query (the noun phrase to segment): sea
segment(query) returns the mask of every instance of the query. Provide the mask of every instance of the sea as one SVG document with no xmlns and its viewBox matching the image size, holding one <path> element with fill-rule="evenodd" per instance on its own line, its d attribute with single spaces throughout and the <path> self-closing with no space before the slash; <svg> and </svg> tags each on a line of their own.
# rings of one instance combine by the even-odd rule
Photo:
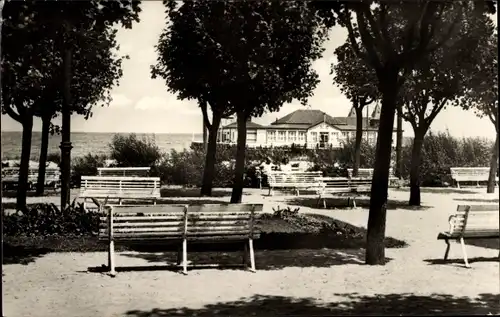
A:
<svg viewBox="0 0 500 317">
<path fill-rule="evenodd" d="M 130 133 L 98 133 L 74 132 L 70 134 L 73 148 L 71 153 L 72 157 L 84 156 L 88 153 L 97 154 L 109 154 L 109 145 L 112 139 L 115 134 L 127 136 Z M 202 134 L 183 134 L 161 133 L 150 134 L 136 133 L 137 137 L 153 141 L 164 152 L 168 153 L 173 149 L 180 151 L 184 149 L 188 149 L 193 141 L 198 142 L 202 140 Z M 1 131 L 1 152 L 2 160 L 15 159 L 20 158 L 21 152 L 21 148 L 22 132 L 5 132 Z M 38 160 L 40 152 L 41 138 L 41 132 L 33 132 L 32 136 L 31 159 Z M 60 149 L 61 135 L 53 135 L 49 137 L 49 146 L 48 153 L 60 153 Z"/>
</svg>

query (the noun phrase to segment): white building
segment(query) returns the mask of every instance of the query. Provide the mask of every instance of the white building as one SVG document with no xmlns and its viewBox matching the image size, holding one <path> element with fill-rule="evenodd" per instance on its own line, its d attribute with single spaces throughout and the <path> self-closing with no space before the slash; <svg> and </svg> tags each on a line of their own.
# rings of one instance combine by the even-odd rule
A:
<svg viewBox="0 0 500 317">
<path fill-rule="evenodd" d="M 350 140 L 354 140 L 356 132 L 356 118 L 355 113 L 352 109 L 347 117 L 332 117 L 325 113 L 319 110 L 303 109 L 305 110 L 297 110 L 279 119 L 267 126 L 260 125 L 251 121 L 247 122 L 247 144 L 249 147 L 290 146 L 293 144 L 307 147 L 308 148 L 337 148 L 342 146 L 343 142 Z M 372 144 L 376 143 L 380 113 L 380 109 L 378 104 L 369 118 L 363 117 L 363 139 Z M 219 131 L 218 138 L 218 143 L 236 144 L 237 140 L 237 123 L 233 122 L 223 126 Z M 396 140 L 396 130 L 394 130 L 393 140 Z"/>
</svg>

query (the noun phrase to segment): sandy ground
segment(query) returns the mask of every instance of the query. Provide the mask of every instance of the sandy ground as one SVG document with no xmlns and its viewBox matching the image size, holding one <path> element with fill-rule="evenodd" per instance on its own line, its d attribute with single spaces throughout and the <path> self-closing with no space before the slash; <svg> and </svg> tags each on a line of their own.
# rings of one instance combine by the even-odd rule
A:
<svg viewBox="0 0 500 317">
<path fill-rule="evenodd" d="M 436 240 L 437 232 L 447 229 L 447 219 L 460 203 L 474 203 L 456 199 L 496 199 L 498 194 L 434 194 L 422 193 L 423 205 L 431 208 L 422 210 L 394 209 L 387 212 L 387 235 L 407 242 L 410 247 L 399 249 L 386 249 L 386 257 L 391 260 L 384 266 L 364 266 L 364 250 L 290 250 L 285 268 L 274 269 L 266 252 L 256 250 L 257 273 L 236 269 L 205 269 L 193 270 L 186 276 L 167 270 L 153 270 L 120 272 L 115 278 L 99 273 L 88 272 L 88 268 L 106 263 L 107 253 L 86 253 L 48 254 L 27 265 L 16 264 L 3 266 L 3 312 L 5 317 L 24 316 L 137 316 L 269 316 L 284 315 L 318 316 L 354 314 L 401 315 L 430 314 L 477 314 L 500 313 L 498 250 L 468 245 L 467 250 L 472 268 L 464 268 L 460 245 L 452 244 L 449 263 L 442 263 L 445 246 L 444 242 Z M 359 226 L 366 227 L 368 214 L 366 209 L 340 210 L 326 210 L 301 207 L 300 212 L 317 212 Z M 118 267 L 164 264 L 141 258 L 137 252 L 122 252 L 117 257 Z M 244 197 L 244 202 L 264 202 L 268 211 L 277 205 L 284 206 L 284 196 L 265 197 L 252 190 L 252 194 Z M 390 198 L 406 200 L 409 193 L 391 191 Z M 314 258 L 326 259 L 321 263 Z"/>
</svg>

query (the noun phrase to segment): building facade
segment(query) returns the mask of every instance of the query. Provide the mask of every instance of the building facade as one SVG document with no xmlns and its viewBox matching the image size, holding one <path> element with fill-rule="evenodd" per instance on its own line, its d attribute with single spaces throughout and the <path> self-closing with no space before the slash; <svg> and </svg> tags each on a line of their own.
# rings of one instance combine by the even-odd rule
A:
<svg viewBox="0 0 500 317">
<path fill-rule="evenodd" d="M 279 119 L 267 126 L 260 125 L 251 121 L 247 121 L 247 146 L 252 147 L 290 146 L 293 144 L 310 148 L 340 148 L 344 143 L 355 139 L 356 131 L 356 118 L 355 113 L 352 109 L 347 117 L 332 117 L 319 110 L 305 109 L 303 110 L 297 110 Z M 378 104 L 373 111 L 370 117 L 364 117 L 362 122 L 363 126 L 363 140 L 371 144 L 376 144 L 380 113 L 380 109 Z M 232 122 L 221 127 L 218 134 L 218 142 L 228 144 L 236 144 L 237 140 L 237 126 L 236 122 Z M 393 140 L 396 140 L 396 130 L 394 130 Z"/>
</svg>

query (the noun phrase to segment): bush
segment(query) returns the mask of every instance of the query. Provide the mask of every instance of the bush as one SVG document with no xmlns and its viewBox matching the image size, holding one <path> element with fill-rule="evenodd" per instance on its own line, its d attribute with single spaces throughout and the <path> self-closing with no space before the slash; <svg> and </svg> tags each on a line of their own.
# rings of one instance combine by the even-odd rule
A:
<svg viewBox="0 0 500 317">
<path fill-rule="evenodd" d="M 105 167 L 106 155 L 93 155 L 90 153 L 82 157 L 77 157 L 74 161 L 72 165 L 73 170 L 71 177 L 71 181 L 75 186 L 79 187 L 81 180 L 81 176 L 88 176 L 97 175 L 99 167 Z"/>
<path fill-rule="evenodd" d="M 61 156 L 59 152 L 51 152 L 53 153 L 48 153 L 47 158 L 47 162 L 53 162 L 57 164 L 58 165 L 60 165 L 61 160 Z"/>
<path fill-rule="evenodd" d="M 110 155 L 111 159 L 115 160 L 118 167 L 153 167 L 162 160 L 163 156 L 159 148 L 154 141 L 146 139 L 147 138 L 140 139 L 134 134 L 127 135 L 129 136 L 115 135 L 109 145 L 110 149 Z"/>
<path fill-rule="evenodd" d="M 73 203 L 64 210 L 60 210 L 53 204 L 36 204 L 31 207 L 24 213 L 18 212 L 13 214 L 3 215 L 3 231 L 5 236 L 10 236 L 14 237 L 25 236 L 31 237 L 38 236 L 61 235 L 72 236 L 95 235 L 98 233 L 100 213 L 85 211 L 82 203 L 76 204 L 74 200 Z"/>
<path fill-rule="evenodd" d="M 452 137 L 449 133 L 444 132 L 434 133 L 431 131 L 425 136 L 422 151 L 422 157 L 420 170 L 421 186 L 441 186 L 445 183 L 451 184 L 450 167 L 485 167 L 489 166 L 489 162 L 491 150 L 493 143 L 485 139 L 472 137 L 460 139 Z M 403 178 L 409 178 L 411 163 L 412 142 L 403 147 Z"/>
</svg>

